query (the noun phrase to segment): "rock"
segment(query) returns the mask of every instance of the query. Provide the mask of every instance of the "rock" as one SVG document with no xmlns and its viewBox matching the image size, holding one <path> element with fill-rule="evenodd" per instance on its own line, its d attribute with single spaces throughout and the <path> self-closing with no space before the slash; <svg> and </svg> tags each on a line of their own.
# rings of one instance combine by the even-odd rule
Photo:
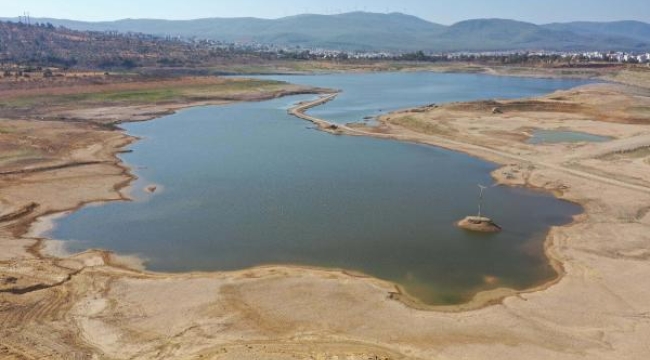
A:
<svg viewBox="0 0 650 360">
<path fill-rule="evenodd" d="M 484 217 L 472 216 L 468 216 L 462 220 L 457 223 L 457 226 L 463 229 L 470 231 L 478 232 L 491 233 L 499 232 L 502 230 L 500 226 L 493 222 L 490 218 Z"/>
<path fill-rule="evenodd" d="M 503 113 L 501 109 L 498 107 L 494 107 L 492 110 L 492 114 L 501 114 Z"/>
</svg>

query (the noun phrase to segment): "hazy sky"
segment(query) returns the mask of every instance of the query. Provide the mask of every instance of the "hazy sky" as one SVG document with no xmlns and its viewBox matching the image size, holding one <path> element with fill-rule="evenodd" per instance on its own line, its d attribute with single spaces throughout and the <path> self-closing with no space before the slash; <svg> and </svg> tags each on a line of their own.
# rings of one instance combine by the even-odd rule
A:
<svg viewBox="0 0 650 360">
<path fill-rule="evenodd" d="M 477 18 L 506 18 L 541 23 L 580 20 L 608 21 L 628 19 L 650 22 L 650 0 L 457 0 L 446 1 L 424 0 L 321 0 L 317 1 L 293 0 L 223 0 L 219 1 L 211 0 L 68 0 L 2 0 L 0 7 L 0 17 L 16 17 L 26 11 L 30 12 L 32 17 L 49 17 L 82 20 L 111 20 L 125 18 L 189 19 L 211 17 L 238 17 L 247 16 L 269 18 L 274 18 L 308 12 L 326 14 L 354 11 L 399 12 L 415 15 L 434 22 L 449 24 L 462 20 Z"/>
</svg>

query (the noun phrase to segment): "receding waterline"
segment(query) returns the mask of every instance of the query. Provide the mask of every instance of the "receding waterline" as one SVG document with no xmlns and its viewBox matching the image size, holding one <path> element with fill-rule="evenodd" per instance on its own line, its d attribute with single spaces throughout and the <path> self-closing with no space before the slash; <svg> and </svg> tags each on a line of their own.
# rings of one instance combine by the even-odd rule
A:
<svg viewBox="0 0 650 360">
<path fill-rule="evenodd" d="M 531 137 L 527 142 L 531 144 L 543 144 L 566 143 L 593 142 L 603 142 L 611 140 L 613 139 L 610 137 L 602 136 L 581 132 L 557 130 L 535 130 Z"/>
<path fill-rule="evenodd" d="M 52 237 L 67 240 L 69 251 L 103 248 L 126 254 L 136 254 L 148 260 L 148 269 L 161 271 L 232 270 L 267 264 L 293 264 L 355 270 L 400 284 L 410 294 L 428 304 L 446 304 L 467 301 L 475 292 L 500 287 L 527 288 L 556 276 L 544 254 L 543 243 L 550 226 L 567 223 L 581 208 L 543 193 L 508 187 L 489 187 L 484 210 L 504 227 L 503 233 L 487 235 L 469 233 L 455 227 L 454 222 L 475 210 L 477 183 L 492 184 L 490 174 L 495 165 L 462 154 L 426 146 L 370 138 L 335 136 L 314 130 L 310 124 L 286 114 L 286 108 L 311 96 L 299 96 L 263 102 L 189 109 L 155 121 L 125 125 L 128 132 L 142 137 L 122 159 L 132 166 L 140 179 L 133 185 L 135 201 L 85 208 L 59 220 Z M 578 85 L 575 81 L 495 78 L 460 75 L 385 74 L 378 77 L 356 75 L 304 78 L 298 81 L 326 87 L 343 78 L 341 108 L 363 108 L 363 103 L 353 94 L 374 89 L 383 94 L 368 100 L 366 114 L 372 114 L 385 95 L 384 110 L 399 106 L 386 86 L 413 90 L 413 96 L 404 95 L 411 102 L 414 95 L 420 103 L 442 102 L 434 90 L 422 95 L 423 88 L 445 87 L 444 100 L 467 100 L 468 91 L 476 98 L 499 97 L 496 88 L 508 88 L 508 96 L 529 96 Z M 336 106 L 339 98 L 316 111 L 346 112 Z M 144 189 L 153 182 L 165 190 L 150 193 Z M 472 93 L 478 85 L 488 91 Z M 448 91 L 459 93 L 452 99 Z"/>
</svg>

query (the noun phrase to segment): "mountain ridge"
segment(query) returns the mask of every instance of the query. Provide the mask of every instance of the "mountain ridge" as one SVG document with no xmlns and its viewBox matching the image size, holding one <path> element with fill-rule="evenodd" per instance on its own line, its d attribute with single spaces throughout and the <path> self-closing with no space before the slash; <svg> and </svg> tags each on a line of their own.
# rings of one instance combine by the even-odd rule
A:
<svg viewBox="0 0 650 360">
<path fill-rule="evenodd" d="M 465 20 L 448 26 L 431 22 L 412 15 L 400 13 L 382 13 L 353 12 L 333 15 L 301 14 L 275 19 L 263 19 L 250 17 L 234 18 L 206 18 L 190 20 L 124 19 L 112 21 L 92 22 L 47 18 L 34 18 L 32 22 L 44 22 L 77 30 L 135 32 L 157 35 L 207 39 L 228 42 L 254 42 L 281 46 L 354 51 L 380 51 L 405 52 L 422 50 L 433 52 L 476 51 L 550 50 L 563 51 L 650 51 L 650 24 L 638 21 L 553 23 L 540 25 L 522 21 L 498 18 Z"/>
</svg>

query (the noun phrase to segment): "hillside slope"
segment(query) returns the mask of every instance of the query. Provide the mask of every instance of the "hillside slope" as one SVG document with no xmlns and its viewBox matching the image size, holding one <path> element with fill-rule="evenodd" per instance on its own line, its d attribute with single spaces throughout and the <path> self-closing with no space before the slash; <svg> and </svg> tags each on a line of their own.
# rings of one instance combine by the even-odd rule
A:
<svg viewBox="0 0 650 360">
<path fill-rule="evenodd" d="M 216 48 L 200 44 L 192 44 L 180 41 L 168 40 L 145 34 L 120 34 L 91 31 L 80 31 L 46 25 L 34 26 L 0 21 L 0 61 L 7 63 L 29 64 L 43 66 L 97 68 L 107 69 L 114 68 L 128 68 L 154 66 L 194 66 L 209 63 L 213 65 L 225 62 L 235 61 L 240 64 L 260 59 L 261 54 L 235 50 Z"/>
<path fill-rule="evenodd" d="M 578 34 L 585 35 L 595 35 L 615 37 L 623 37 L 636 40 L 642 43 L 647 43 L 650 39 L 650 24 L 637 21 L 617 21 L 615 22 L 582 22 L 560 23 L 556 23 L 544 25 L 543 27 L 551 30 L 568 31 Z"/>
<path fill-rule="evenodd" d="M 637 22 L 597 23 L 574 23 L 541 25 L 504 19 L 480 19 L 463 21 L 450 26 L 435 24 L 414 16 L 397 13 L 384 14 L 361 12 L 334 15 L 321 15 L 307 14 L 274 19 L 242 18 L 211 18 L 192 20 L 127 19 L 108 22 L 86 22 L 43 18 L 33 20 L 79 30 L 135 32 L 165 36 L 176 36 L 234 42 L 274 44 L 282 46 L 347 50 L 410 52 L 420 50 L 436 52 L 516 50 L 550 50 L 583 51 L 593 50 L 650 51 L 650 24 Z"/>
</svg>

